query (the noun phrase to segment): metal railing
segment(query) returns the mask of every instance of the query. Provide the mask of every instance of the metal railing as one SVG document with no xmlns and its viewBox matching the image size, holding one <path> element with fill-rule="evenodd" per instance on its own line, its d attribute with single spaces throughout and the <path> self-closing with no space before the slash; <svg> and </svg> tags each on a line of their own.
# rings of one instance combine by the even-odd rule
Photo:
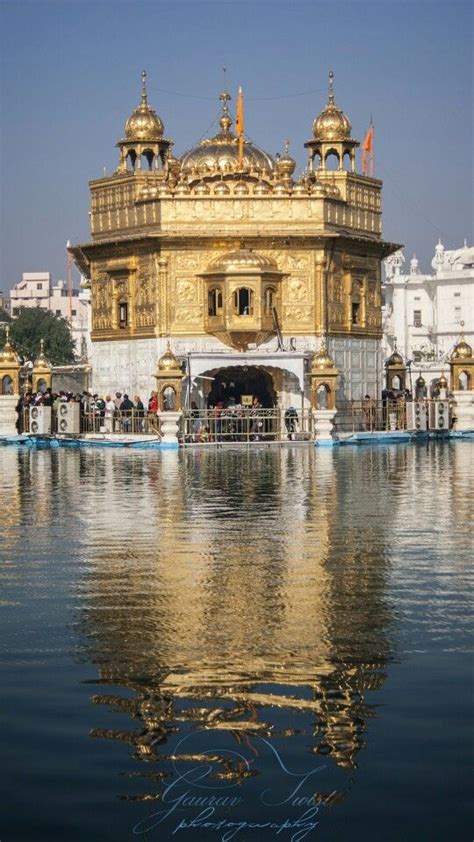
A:
<svg viewBox="0 0 474 842">
<path fill-rule="evenodd" d="M 122 411 L 116 410 L 113 415 L 109 415 L 103 412 L 97 412 L 91 411 L 83 413 L 81 417 L 81 433 L 94 433 L 135 435 L 146 434 L 159 434 L 159 421 L 156 414 L 145 411 L 129 410 L 131 411 Z"/>
<path fill-rule="evenodd" d="M 147 434 L 160 435 L 160 425 L 156 414 L 134 410 L 124 412 L 117 410 L 112 416 L 103 412 L 87 411 L 80 414 L 79 421 L 79 434 L 110 434 L 133 435 Z M 30 433 L 30 408 L 26 407 L 21 411 L 19 421 L 19 432 L 24 433 Z M 57 408 L 51 407 L 51 434 L 55 434 L 65 432 L 60 428 Z M 66 434 L 74 428 L 71 422 L 66 430 Z"/>
<path fill-rule="evenodd" d="M 204 410 L 185 410 L 182 417 L 180 437 L 183 444 L 231 442 L 247 443 L 260 441 L 309 440 L 313 433 L 313 418 L 310 410 L 301 410 L 291 415 L 279 408 L 265 409 L 261 408 L 229 407 Z"/>
</svg>

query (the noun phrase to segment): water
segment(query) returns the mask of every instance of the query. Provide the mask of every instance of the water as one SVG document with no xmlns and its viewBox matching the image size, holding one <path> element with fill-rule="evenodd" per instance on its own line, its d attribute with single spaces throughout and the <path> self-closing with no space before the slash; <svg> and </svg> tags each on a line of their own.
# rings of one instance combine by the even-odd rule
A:
<svg viewBox="0 0 474 842">
<path fill-rule="evenodd" d="M 0 600 L 3 708 L 1 842 L 121 842 L 125 840 L 318 840 L 344 842 L 463 840 L 471 838 L 469 804 L 472 636 L 469 590 L 472 553 L 472 482 L 474 447 L 467 441 L 424 445 L 324 450 L 311 448 L 196 449 L 175 453 L 0 448 L 1 534 Z"/>
</svg>

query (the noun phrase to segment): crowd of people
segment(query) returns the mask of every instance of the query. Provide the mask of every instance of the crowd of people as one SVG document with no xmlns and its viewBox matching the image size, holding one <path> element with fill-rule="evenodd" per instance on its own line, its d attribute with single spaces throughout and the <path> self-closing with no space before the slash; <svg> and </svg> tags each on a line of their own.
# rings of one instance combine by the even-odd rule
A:
<svg viewBox="0 0 474 842">
<path fill-rule="evenodd" d="M 20 398 L 15 409 L 18 416 L 16 425 L 19 433 L 25 432 L 28 428 L 29 407 L 41 405 L 48 406 L 57 412 L 60 404 L 64 402 L 74 402 L 80 405 L 81 432 L 145 432 L 145 420 L 150 415 L 154 418 L 158 409 L 158 392 L 151 392 L 146 408 L 139 395 L 134 395 L 132 401 L 127 393 L 115 392 L 114 396 L 107 394 L 103 396 L 89 392 L 85 390 L 81 393 L 63 391 L 55 392 L 48 388 L 38 392 L 26 391 Z M 157 431 L 157 424 L 147 425 L 152 427 L 151 431 Z"/>
</svg>

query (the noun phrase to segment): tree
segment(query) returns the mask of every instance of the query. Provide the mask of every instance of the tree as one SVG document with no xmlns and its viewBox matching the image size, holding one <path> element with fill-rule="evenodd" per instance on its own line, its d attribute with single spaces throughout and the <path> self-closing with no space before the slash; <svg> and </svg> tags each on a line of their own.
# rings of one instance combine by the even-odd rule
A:
<svg viewBox="0 0 474 842">
<path fill-rule="evenodd" d="M 40 352 L 40 340 L 43 339 L 45 356 L 52 365 L 68 364 L 74 362 L 74 344 L 68 322 L 64 318 L 56 316 L 49 311 L 38 308 L 29 308 L 21 307 L 17 318 L 10 321 L 10 339 L 16 351 L 25 360 L 34 361 Z"/>
<path fill-rule="evenodd" d="M 5 309 L 1 308 L 0 309 L 0 323 L 7 323 L 11 322 L 11 318 L 9 314 Z"/>
</svg>

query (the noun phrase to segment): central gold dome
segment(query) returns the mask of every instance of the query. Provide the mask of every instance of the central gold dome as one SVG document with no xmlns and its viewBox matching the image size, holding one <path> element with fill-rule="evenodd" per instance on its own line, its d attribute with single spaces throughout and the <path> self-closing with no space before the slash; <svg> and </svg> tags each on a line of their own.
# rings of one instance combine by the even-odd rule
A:
<svg viewBox="0 0 474 842">
<path fill-rule="evenodd" d="M 191 180 L 220 175 L 232 175 L 238 173 L 255 173 L 263 177 L 272 178 L 275 171 L 275 162 L 272 156 L 244 138 L 242 158 L 240 161 L 239 146 L 239 139 L 231 130 L 232 120 L 228 112 L 227 101 L 231 97 L 224 91 L 219 98 L 223 101 L 223 108 L 220 120 L 220 130 L 215 136 L 205 139 L 182 155 L 181 160 L 181 169 Z"/>
</svg>

